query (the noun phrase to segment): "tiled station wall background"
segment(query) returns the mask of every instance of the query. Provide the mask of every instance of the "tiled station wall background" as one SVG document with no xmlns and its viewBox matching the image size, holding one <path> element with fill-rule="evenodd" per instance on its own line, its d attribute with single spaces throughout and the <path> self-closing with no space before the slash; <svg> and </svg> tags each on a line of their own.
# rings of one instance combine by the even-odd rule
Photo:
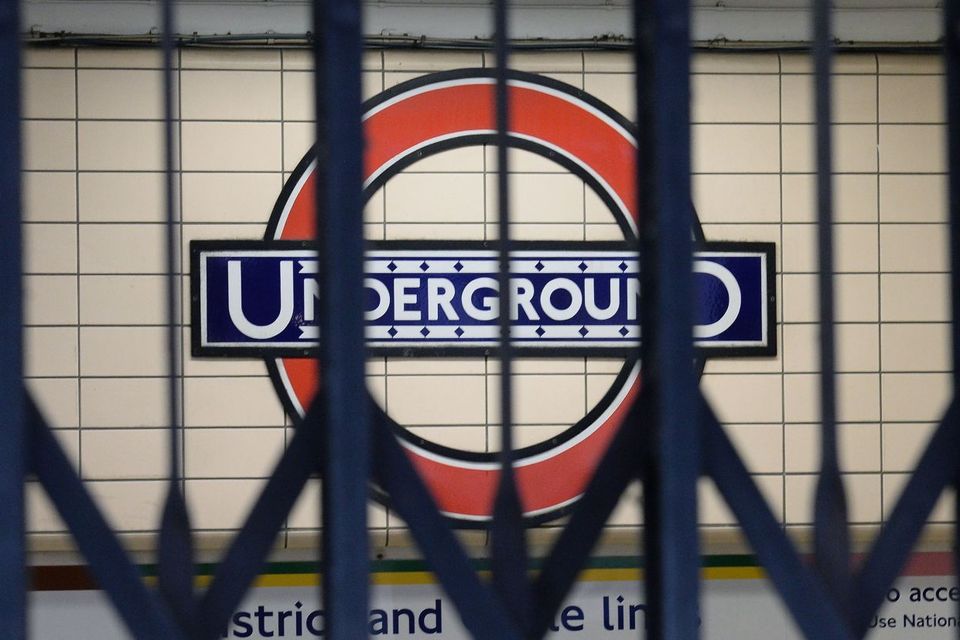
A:
<svg viewBox="0 0 960 640">
<path fill-rule="evenodd" d="M 163 313 L 161 85 L 157 55 L 151 51 L 85 48 L 26 51 L 24 77 L 27 330 L 27 375 L 66 448 L 119 531 L 149 534 L 158 523 L 165 470 Z M 883 521 L 949 397 L 942 68 L 934 55 L 858 54 L 839 56 L 834 79 L 835 95 L 841 442 L 853 522 L 866 526 Z M 773 241 L 777 244 L 780 352 L 776 358 L 708 362 L 702 384 L 778 517 L 792 528 L 810 522 L 817 455 L 816 340 L 811 65 L 799 54 L 698 54 L 693 65 L 694 201 L 708 239 Z M 184 49 L 177 64 L 181 231 L 184 246 L 193 238 L 259 238 L 284 180 L 311 144 L 310 58 L 306 51 Z M 289 436 L 289 424 L 260 360 L 192 360 L 184 328 L 185 492 L 198 530 L 223 533 L 237 527 Z M 390 181 L 369 203 L 367 218 L 370 238 L 492 238 L 493 154 L 476 147 L 423 161 Z M 424 436 L 453 446 L 483 450 L 496 449 L 496 363 L 480 359 L 416 362 L 378 359 L 370 362 L 370 388 L 393 416 Z M 616 237 L 611 217 L 579 181 L 543 159 L 520 157 L 515 164 L 517 237 L 587 239 Z M 542 439 L 583 415 L 611 382 L 617 362 L 570 359 L 519 363 L 517 380 L 521 445 Z M 627 54 L 610 52 L 518 53 L 512 65 L 573 83 L 630 115 L 631 65 Z M 481 52 L 367 51 L 363 83 L 366 96 L 428 71 L 492 64 Z M 35 542 L 57 545 L 64 527 L 32 486 L 30 520 Z M 312 485 L 288 520 L 285 539 L 291 545 L 317 527 L 318 490 Z M 732 519 L 710 486 L 703 486 L 702 523 L 711 528 L 731 527 Z M 381 545 L 404 524 L 383 507 L 371 506 L 371 524 Z M 631 526 L 638 518 L 633 496 L 619 508 L 612 526 Z M 944 501 L 933 517 L 940 522 L 951 517 Z"/>
</svg>

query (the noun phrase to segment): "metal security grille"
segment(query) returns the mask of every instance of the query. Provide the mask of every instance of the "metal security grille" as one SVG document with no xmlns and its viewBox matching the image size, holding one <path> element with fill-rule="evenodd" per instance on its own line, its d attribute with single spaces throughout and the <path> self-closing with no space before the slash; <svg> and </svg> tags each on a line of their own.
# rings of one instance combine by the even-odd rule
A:
<svg viewBox="0 0 960 640">
<path fill-rule="evenodd" d="M 507 314 L 501 314 L 501 405 L 504 429 L 500 481 L 491 528 L 493 581 L 482 582 L 389 428 L 372 410 L 364 383 L 363 328 L 359 291 L 362 284 L 361 3 L 357 0 L 314 2 L 318 165 L 317 216 L 323 285 L 322 352 L 318 366 L 325 382 L 205 591 L 195 593 L 189 519 L 181 491 L 179 403 L 175 325 L 177 314 L 173 190 L 172 99 L 173 5 L 162 2 L 165 79 L 170 463 L 158 552 L 158 589 L 146 586 L 23 386 L 20 207 L 19 22 L 17 1 L 0 2 L 0 125 L 4 142 L 0 149 L 0 287 L 5 299 L 0 308 L 0 438 L 0 617 L 6 638 L 26 638 L 25 608 L 24 479 L 35 473 L 71 530 L 94 575 L 135 638 L 217 639 L 263 564 L 275 534 L 312 473 L 323 476 L 323 593 L 328 637 L 357 639 L 368 634 L 366 490 L 371 479 L 386 491 L 471 632 L 477 638 L 538 638 L 544 635 L 627 485 L 638 477 L 644 484 L 646 593 L 648 600 L 648 638 L 697 638 L 699 555 L 696 490 L 699 476 L 711 478 L 732 509 L 764 568 L 807 638 L 862 638 L 943 489 L 958 482 L 960 433 L 955 403 L 960 385 L 960 81 L 960 1 L 945 3 L 949 131 L 954 398 L 886 525 L 862 565 L 851 570 L 846 507 L 836 454 L 830 102 L 831 18 L 826 0 L 814 2 L 820 279 L 822 461 L 816 500 L 814 565 L 808 568 L 777 522 L 698 387 L 694 364 L 690 216 L 689 5 L 669 0 L 636 3 L 635 18 L 639 138 L 637 183 L 645 212 L 639 249 L 643 268 L 643 390 L 538 574 L 528 578 L 524 524 L 513 471 L 511 348 Z M 507 156 L 509 39 L 506 1 L 495 2 L 500 291 L 506 290 L 511 246 Z"/>
</svg>

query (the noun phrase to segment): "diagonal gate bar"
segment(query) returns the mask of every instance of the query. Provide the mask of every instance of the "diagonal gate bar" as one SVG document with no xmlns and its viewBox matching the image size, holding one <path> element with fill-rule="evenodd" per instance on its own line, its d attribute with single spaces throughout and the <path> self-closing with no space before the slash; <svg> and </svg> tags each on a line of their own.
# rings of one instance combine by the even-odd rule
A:
<svg viewBox="0 0 960 640">
<path fill-rule="evenodd" d="M 33 400 L 27 394 L 25 405 L 27 415 L 26 424 L 30 432 L 31 466 L 64 521 L 68 526 L 100 586 L 104 589 L 133 636 L 141 640 L 175 640 L 183 637 L 169 612 L 155 595 L 147 589 L 136 566 L 132 564 L 55 438 Z"/>
<path fill-rule="evenodd" d="M 701 413 L 705 472 L 714 482 L 737 519 L 762 564 L 793 616 L 796 623 L 808 638 L 820 640 L 843 640 L 851 637 L 822 584 L 802 563 L 793 546 L 771 512 L 735 449 L 706 401 L 701 396 Z"/>
</svg>

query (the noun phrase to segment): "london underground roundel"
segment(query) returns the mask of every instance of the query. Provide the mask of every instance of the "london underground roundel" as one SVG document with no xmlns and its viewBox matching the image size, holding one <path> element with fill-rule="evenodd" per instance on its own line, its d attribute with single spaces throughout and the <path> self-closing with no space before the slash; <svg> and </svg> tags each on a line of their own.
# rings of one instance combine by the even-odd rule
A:
<svg viewBox="0 0 960 640">
<path fill-rule="evenodd" d="M 541 76 L 512 72 L 508 85 L 511 104 L 510 145 L 552 160 L 576 176 L 604 202 L 621 232 L 622 240 L 600 242 L 518 241 L 511 256 L 511 334 L 518 356 L 612 357 L 623 363 L 610 387 L 582 418 L 543 441 L 516 451 L 516 478 L 525 515 L 533 522 L 559 516 L 578 500 L 617 429 L 622 425 L 640 389 L 640 367 L 635 357 L 639 340 L 639 267 L 634 248 L 638 214 L 634 172 L 636 145 L 631 124 L 607 105 L 573 87 Z M 314 237 L 314 160 L 309 152 L 288 180 L 274 208 L 263 242 L 199 241 L 192 244 L 193 355 L 265 357 L 279 395 L 294 418 L 301 417 L 321 384 L 313 358 L 319 335 L 316 316 L 317 262 L 309 243 Z M 483 242 L 406 240 L 370 242 L 366 253 L 364 299 L 369 354 L 405 357 L 484 357 L 498 342 L 497 248 Z M 421 159 L 456 148 L 495 144 L 494 79 L 490 70 L 459 70 L 425 76 L 400 84 L 365 104 L 364 191 L 368 199 L 394 176 Z M 703 356 L 766 355 L 774 353 L 773 246 L 767 243 L 703 243 L 698 223 L 693 233 L 700 241 L 693 265 L 698 295 L 694 341 Z M 455 449 L 422 438 L 384 414 L 444 514 L 467 524 L 489 521 L 499 474 L 498 454 Z M 448 221 L 457 222 L 455 205 Z"/>
</svg>

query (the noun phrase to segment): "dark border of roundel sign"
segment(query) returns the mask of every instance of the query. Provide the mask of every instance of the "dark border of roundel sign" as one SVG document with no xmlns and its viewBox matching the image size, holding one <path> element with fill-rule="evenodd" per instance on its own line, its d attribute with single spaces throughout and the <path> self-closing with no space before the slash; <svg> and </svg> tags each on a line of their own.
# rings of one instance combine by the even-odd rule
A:
<svg viewBox="0 0 960 640">
<path fill-rule="evenodd" d="M 549 78 L 515 71 L 510 73 L 509 90 L 525 108 L 515 108 L 509 146 L 525 149 L 556 162 L 584 180 L 612 212 L 627 245 L 635 245 L 636 187 L 631 169 L 636 137 L 634 126 L 616 111 L 582 90 Z M 367 199 L 391 177 L 420 159 L 449 149 L 494 143 L 492 70 L 472 69 L 428 74 L 393 87 L 364 103 L 365 129 L 380 132 L 368 138 Z M 640 389 L 637 359 L 627 357 L 609 390 L 584 418 L 547 441 L 517 450 L 515 472 L 524 502 L 526 521 L 533 524 L 562 516 L 572 509 L 619 425 L 623 423 Z M 456 450 L 416 437 L 376 407 L 395 432 L 418 472 L 434 493 L 441 511 L 464 527 L 483 527 L 489 522 L 489 496 L 498 476 L 497 454 Z M 319 384 L 315 362 L 303 359 L 266 357 L 268 370 L 286 411 L 296 423 L 302 413 L 297 405 L 307 402 Z M 267 226 L 265 240 L 308 240 L 307 226 L 282 238 L 276 238 L 284 215 L 284 225 L 305 223 L 307 214 L 295 206 L 308 179 L 315 152 L 310 149 L 286 181 Z M 769 246 L 770 351 L 776 351 L 773 245 Z M 440 109 L 465 103 L 469 108 L 434 112 L 450 120 L 427 119 L 424 107 Z M 692 235 L 698 243 L 703 243 L 702 229 L 691 204 Z M 374 487 L 377 498 L 389 505 L 389 498 Z M 569 133 L 578 126 L 579 137 Z M 629 165 L 617 158 L 630 158 Z"/>
</svg>

